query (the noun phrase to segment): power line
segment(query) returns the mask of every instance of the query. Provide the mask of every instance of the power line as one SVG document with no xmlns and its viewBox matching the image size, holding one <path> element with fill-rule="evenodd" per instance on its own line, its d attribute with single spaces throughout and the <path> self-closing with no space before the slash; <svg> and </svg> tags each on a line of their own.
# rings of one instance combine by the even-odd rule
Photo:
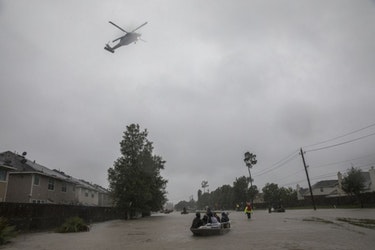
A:
<svg viewBox="0 0 375 250">
<path fill-rule="evenodd" d="M 335 165 L 337 165 L 343 163 L 355 161 L 361 159 L 370 157 L 375 155 L 375 154 L 367 154 L 369 155 L 365 155 L 360 157 L 355 158 L 342 161 L 337 162 L 333 162 L 318 166 L 313 167 L 314 169 L 319 168 Z"/>
<path fill-rule="evenodd" d="M 269 168 L 264 169 L 259 172 L 255 174 L 254 173 L 254 177 L 256 176 L 260 176 L 278 168 L 284 165 L 295 158 L 297 155 L 298 157 L 298 151 L 294 151 L 294 152 L 275 163 Z"/>
<path fill-rule="evenodd" d="M 303 147 L 310 147 L 325 143 L 341 138 L 358 132 L 364 130 L 368 128 L 373 127 L 375 126 L 375 123 L 374 123 L 360 129 L 358 129 L 354 131 L 347 133 L 343 135 L 339 136 L 323 141 L 313 144 L 305 146 Z"/>
<path fill-rule="evenodd" d="M 371 133 L 373 134 L 370 134 L 357 138 L 347 141 L 331 145 L 327 146 L 314 149 L 308 150 L 305 151 L 307 152 L 312 152 L 321 150 L 330 148 L 343 145 L 349 143 L 357 141 L 371 136 L 375 135 L 375 133 Z"/>
<path fill-rule="evenodd" d="M 336 172 L 331 172 L 324 174 L 312 177 L 312 178 L 310 179 L 315 180 L 319 179 L 324 178 L 335 176 L 337 176 L 338 171 L 334 171 Z"/>
<path fill-rule="evenodd" d="M 293 155 L 297 153 L 297 151 L 295 151 L 293 152 L 287 156 L 278 161 L 270 166 L 269 168 L 264 168 L 261 170 L 260 171 L 258 174 L 264 171 L 266 171 L 271 168 L 272 168 L 282 162 L 293 156 Z"/>
<path fill-rule="evenodd" d="M 298 173 L 303 172 L 303 169 L 299 169 L 298 171 L 294 172 L 293 173 L 286 176 L 282 178 L 278 178 L 278 181 L 282 180 L 297 174 Z"/>
</svg>

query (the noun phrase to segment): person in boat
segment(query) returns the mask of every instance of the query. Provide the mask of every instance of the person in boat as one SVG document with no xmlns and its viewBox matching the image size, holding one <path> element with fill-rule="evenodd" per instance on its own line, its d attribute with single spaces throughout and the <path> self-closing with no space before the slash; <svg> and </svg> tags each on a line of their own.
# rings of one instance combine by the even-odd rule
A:
<svg viewBox="0 0 375 250">
<path fill-rule="evenodd" d="M 229 218 L 228 213 L 222 212 L 221 223 L 223 226 L 223 228 L 229 228 L 230 226 Z"/>
<path fill-rule="evenodd" d="M 247 202 L 244 210 L 245 214 L 246 214 L 248 219 L 252 218 L 251 217 L 252 209 L 251 203 L 249 202 Z"/>
<path fill-rule="evenodd" d="M 213 214 L 210 208 L 208 208 L 206 213 L 207 217 L 207 223 L 212 223 L 212 220 Z"/>
<path fill-rule="evenodd" d="M 227 213 L 223 212 L 222 211 L 221 217 L 222 215 L 221 220 L 222 223 L 229 222 L 229 217 Z"/>
<path fill-rule="evenodd" d="M 213 215 L 217 220 L 220 224 L 221 221 L 220 216 L 215 212 L 214 211 Z"/>
<path fill-rule="evenodd" d="M 207 213 L 207 215 L 208 219 L 207 224 L 211 224 L 212 227 L 218 227 L 220 226 L 220 222 L 218 220 L 214 215 L 214 213 L 210 211 L 210 212 Z"/>
<path fill-rule="evenodd" d="M 191 227 L 192 228 L 198 228 L 203 225 L 203 221 L 201 219 L 201 215 L 198 211 L 196 214 L 196 216 L 193 220 Z"/>
<path fill-rule="evenodd" d="M 203 225 L 206 225 L 208 222 L 208 216 L 205 214 L 202 219 Z"/>
</svg>

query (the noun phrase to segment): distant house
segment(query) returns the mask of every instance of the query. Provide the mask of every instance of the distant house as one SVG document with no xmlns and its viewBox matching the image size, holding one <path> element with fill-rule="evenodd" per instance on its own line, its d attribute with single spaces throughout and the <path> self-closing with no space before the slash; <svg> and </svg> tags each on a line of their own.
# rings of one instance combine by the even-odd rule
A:
<svg viewBox="0 0 375 250">
<path fill-rule="evenodd" d="M 312 186 L 312 191 L 314 196 L 334 197 L 341 196 L 346 196 L 347 194 L 343 191 L 342 187 L 342 183 L 343 177 L 339 171 L 337 175 L 338 176 L 338 180 L 324 180 L 318 182 Z M 375 171 L 374 167 L 370 167 L 372 168 L 367 172 L 362 172 L 365 182 L 364 181 L 365 186 L 365 190 L 362 192 L 375 192 Z M 304 199 L 304 197 L 310 196 L 310 192 L 308 188 L 303 189 L 297 184 L 297 195 L 299 200 Z"/>
<path fill-rule="evenodd" d="M 77 191 L 76 196 L 79 202 L 79 204 L 89 206 L 98 206 L 99 204 L 99 193 L 97 189 L 91 184 L 83 180 L 79 179 L 77 183 Z"/>
<path fill-rule="evenodd" d="M 297 199 L 300 200 L 304 200 L 304 196 L 310 191 L 309 190 L 308 188 L 301 188 L 298 183 L 296 189 L 297 195 Z M 309 194 L 311 193 L 308 193 Z"/>
<path fill-rule="evenodd" d="M 55 170 L 52 170 L 66 177 L 75 184 L 75 199 L 77 203 L 77 204 L 81 205 L 90 206 L 112 206 L 112 204 L 111 199 L 110 199 L 108 190 L 96 184 L 93 184 L 82 179 L 78 179 L 71 176 L 65 174 L 64 172 L 53 169 Z"/>
<path fill-rule="evenodd" d="M 264 193 L 259 193 L 257 194 L 256 194 L 253 200 L 253 203 L 256 203 L 254 204 L 259 203 L 257 204 L 261 203 L 264 203 Z"/>
<path fill-rule="evenodd" d="M 338 180 L 324 180 L 318 182 L 311 186 L 313 196 L 322 196 L 326 197 L 335 196 L 342 192 L 339 188 L 339 184 Z M 310 190 L 308 189 L 301 189 L 298 185 L 297 188 L 297 196 L 299 200 L 305 199 L 305 197 L 310 197 L 311 195 Z"/>
<path fill-rule="evenodd" d="M 327 196 L 325 197 L 333 196 L 337 196 L 338 194 L 342 194 L 342 192 L 340 188 L 339 189 L 339 184 L 338 180 L 324 180 L 318 182 L 312 186 L 312 192 L 314 196 Z"/>
<path fill-rule="evenodd" d="M 95 184 L 94 186 L 98 191 L 98 196 L 99 200 L 98 205 L 104 207 L 110 207 L 114 205 L 113 202 L 113 201 L 108 190 L 100 186 Z"/>
</svg>

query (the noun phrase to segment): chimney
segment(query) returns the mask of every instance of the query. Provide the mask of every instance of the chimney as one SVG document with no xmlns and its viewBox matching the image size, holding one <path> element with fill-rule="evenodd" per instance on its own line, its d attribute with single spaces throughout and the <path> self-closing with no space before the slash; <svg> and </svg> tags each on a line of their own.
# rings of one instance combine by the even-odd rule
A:
<svg viewBox="0 0 375 250">
<path fill-rule="evenodd" d="M 370 170 L 367 172 L 369 172 L 371 185 L 370 188 L 373 193 L 375 190 L 375 170 L 373 165 Z"/>
<path fill-rule="evenodd" d="M 338 179 L 338 184 L 339 190 L 338 190 L 341 194 L 342 190 L 342 176 L 341 172 L 339 172 L 337 173 Z"/>
</svg>

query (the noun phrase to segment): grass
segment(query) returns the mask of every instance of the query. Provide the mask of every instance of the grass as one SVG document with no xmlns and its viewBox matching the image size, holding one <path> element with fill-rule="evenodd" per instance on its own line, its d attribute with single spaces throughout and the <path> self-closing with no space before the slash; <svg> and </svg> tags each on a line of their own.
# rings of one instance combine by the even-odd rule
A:
<svg viewBox="0 0 375 250">
<path fill-rule="evenodd" d="M 74 232 L 78 232 L 89 231 L 89 226 L 79 217 L 71 217 L 66 220 L 62 226 L 57 229 L 57 232 L 62 233 Z"/>
<path fill-rule="evenodd" d="M 16 237 L 17 233 L 15 226 L 10 226 L 5 218 L 1 217 L 0 218 L 0 246 L 9 242 L 11 238 Z"/>
<path fill-rule="evenodd" d="M 342 222 L 349 223 L 349 224 L 357 226 L 371 229 L 375 229 L 375 220 L 373 219 L 365 219 L 351 218 L 347 218 L 339 217 L 335 220 Z M 304 218 L 303 221 L 313 222 L 317 222 L 329 224 L 333 224 L 338 225 L 338 224 L 332 221 L 325 219 L 324 219 L 317 217 L 312 217 L 310 218 Z"/>
<path fill-rule="evenodd" d="M 319 222 L 329 224 L 333 224 L 335 223 L 329 220 L 327 220 L 317 217 L 312 217 L 310 218 L 306 218 L 302 220 L 304 221 L 308 221 Z"/>
<path fill-rule="evenodd" d="M 375 220 L 373 219 L 366 219 L 348 218 L 344 218 L 340 217 L 336 219 L 339 221 L 349 223 L 349 224 L 357 226 L 371 229 L 375 229 Z"/>
</svg>

